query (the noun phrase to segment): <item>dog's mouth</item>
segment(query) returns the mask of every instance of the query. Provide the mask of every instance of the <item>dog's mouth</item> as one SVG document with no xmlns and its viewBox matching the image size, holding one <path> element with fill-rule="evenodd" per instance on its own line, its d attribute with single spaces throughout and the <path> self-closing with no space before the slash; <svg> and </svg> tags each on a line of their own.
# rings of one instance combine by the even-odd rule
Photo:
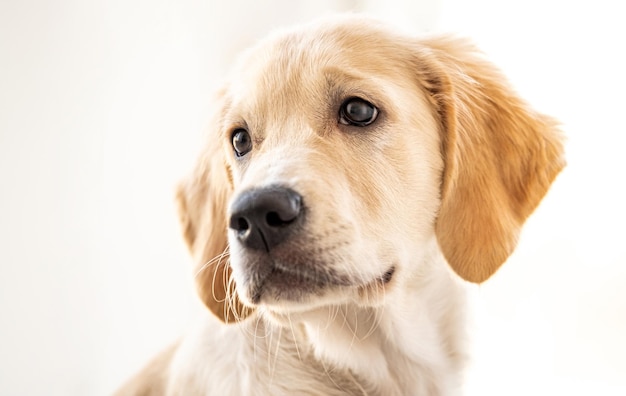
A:
<svg viewBox="0 0 626 396">
<path fill-rule="evenodd" d="M 342 276 L 332 269 L 322 270 L 314 269 L 307 265 L 296 265 L 273 259 L 268 259 L 261 270 L 248 269 L 254 272 L 249 285 L 249 294 L 252 304 L 258 304 L 265 300 L 288 301 L 299 301 L 309 295 L 319 294 L 324 290 L 334 287 L 349 286 L 352 281 L 346 276 Z"/>
<path fill-rule="evenodd" d="M 382 284 L 386 284 L 390 283 L 395 273 L 395 266 L 391 266 L 380 278 L 380 282 L 382 282 Z"/>
<path fill-rule="evenodd" d="M 377 290 L 383 288 L 391 282 L 397 269 L 393 265 L 380 275 L 370 280 L 357 279 L 338 272 L 330 265 L 326 265 L 316 262 L 298 263 L 286 262 L 268 257 L 261 266 L 255 259 L 256 265 L 247 268 L 246 293 L 250 302 L 254 305 L 267 304 L 272 305 L 276 303 L 289 305 L 308 302 L 312 302 L 316 297 L 321 297 L 330 292 L 342 290 L 351 290 L 361 294 L 365 291 Z"/>
</svg>

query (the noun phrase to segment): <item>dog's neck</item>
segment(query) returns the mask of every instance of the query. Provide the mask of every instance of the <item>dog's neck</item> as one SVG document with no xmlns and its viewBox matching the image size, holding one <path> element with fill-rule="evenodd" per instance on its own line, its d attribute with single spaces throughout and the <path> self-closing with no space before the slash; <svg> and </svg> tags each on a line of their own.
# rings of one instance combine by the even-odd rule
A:
<svg viewBox="0 0 626 396">
<path fill-rule="evenodd" d="M 327 372 L 333 371 L 350 373 L 369 394 L 377 394 L 380 389 L 396 389 L 398 394 L 442 395 L 451 393 L 451 389 L 442 389 L 440 384 L 451 384 L 451 388 L 459 381 L 464 359 L 464 303 L 463 287 L 450 273 L 445 262 L 437 250 L 437 254 L 429 256 L 421 265 L 430 267 L 419 274 L 396 274 L 394 282 L 405 282 L 390 288 L 383 304 L 376 307 L 363 307 L 354 303 L 322 308 L 303 316 L 290 316 L 288 326 L 283 322 L 283 332 L 292 337 L 299 354 L 309 356 L 319 362 Z M 457 373 L 454 378 L 450 378 L 450 373 Z M 426 279 L 421 274 L 428 274 Z"/>
</svg>

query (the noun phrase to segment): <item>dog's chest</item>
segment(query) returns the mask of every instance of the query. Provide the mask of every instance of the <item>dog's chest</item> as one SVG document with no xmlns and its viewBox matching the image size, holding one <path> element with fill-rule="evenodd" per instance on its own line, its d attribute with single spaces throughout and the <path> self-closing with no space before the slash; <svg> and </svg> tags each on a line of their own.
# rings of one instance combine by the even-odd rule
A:
<svg viewBox="0 0 626 396">
<path fill-rule="evenodd" d="M 168 388 L 171 395 L 195 394 L 200 395 L 326 395 L 330 396 L 349 395 L 383 395 L 387 396 L 413 394 L 432 395 L 447 394 L 433 386 L 433 373 L 398 356 L 398 352 L 392 352 L 394 357 L 387 357 L 391 363 L 385 369 L 385 374 L 369 372 L 371 361 L 361 358 L 363 366 L 360 373 L 340 366 L 315 354 L 312 347 L 301 339 L 298 331 L 283 327 L 269 329 L 261 322 L 250 321 L 249 323 L 225 327 L 217 323 L 212 323 L 191 337 L 186 338 L 173 365 L 173 377 Z"/>
</svg>

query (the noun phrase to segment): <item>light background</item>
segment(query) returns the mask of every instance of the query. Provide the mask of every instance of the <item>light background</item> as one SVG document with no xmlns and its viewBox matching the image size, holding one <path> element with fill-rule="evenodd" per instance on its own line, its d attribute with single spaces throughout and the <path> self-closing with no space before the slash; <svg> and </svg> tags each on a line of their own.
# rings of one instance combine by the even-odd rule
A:
<svg viewBox="0 0 626 396">
<path fill-rule="evenodd" d="M 560 119 L 567 136 L 568 167 L 528 223 L 517 251 L 495 277 L 475 290 L 477 330 L 473 364 L 467 382 L 467 395 L 626 395 L 626 210 L 625 45 L 626 30 L 621 4 L 610 1 L 503 1 L 489 0 L 393 1 L 339 0 L 311 1 L 75 0 L 0 0 L 0 395 L 108 395 L 149 357 L 182 333 L 201 309 L 193 292 L 190 261 L 180 236 L 173 199 L 174 184 L 189 170 L 197 153 L 210 111 L 211 94 L 230 65 L 235 54 L 274 27 L 308 20 L 318 15 L 349 9 L 366 10 L 415 32 L 454 32 L 471 38 L 505 71 L 519 92 L 537 108 Z"/>
</svg>

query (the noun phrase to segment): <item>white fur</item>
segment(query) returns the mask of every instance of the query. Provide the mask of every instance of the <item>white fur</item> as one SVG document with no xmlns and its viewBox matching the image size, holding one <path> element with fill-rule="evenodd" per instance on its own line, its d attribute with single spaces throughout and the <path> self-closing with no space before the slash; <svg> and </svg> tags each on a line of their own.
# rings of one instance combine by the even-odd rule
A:
<svg viewBox="0 0 626 396">
<path fill-rule="evenodd" d="M 268 318 L 268 313 L 261 312 L 239 324 L 226 326 L 207 312 L 204 323 L 186 336 L 170 367 L 172 378 L 168 388 L 168 395 L 349 395 L 354 394 L 390 396 L 397 395 L 452 395 L 458 393 L 465 356 L 465 336 L 463 332 L 464 286 L 450 272 L 433 239 L 424 258 L 426 278 L 416 274 L 401 281 L 407 285 L 386 294 L 384 303 L 374 308 L 364 308 L 354 304 L 325 307 L 307 313 Z"/>
<path fill-rule="evenodd" d="M 554 121 L 531 110 L 508 88 L 498 71 L 475 55 L 475 49 L 463 41 L 441 38 L 421 43 L 361 19 L 333 19 L 270 38 L 246 54 L 222 93 L 215 128 L 192 179 L 179 190 L 184 233 L 198 264 L 197 282 L 201 297 L 210 310 L 225 321 L 237 314 L 239 321 L 226 325 L 207 312 L 205 320 L 176 347 L 148 367 L 128 389 L 146 389 L 146 383 L 160 382 L 144 393 L 178 395 L 324 395 L 438 396 L 458 394 L 466 358 L 465 322 L 466 296 L 462 279 L 480 283 L 493 274 L 513 250 L 519 230 L 564 164 L 559 134 Z M 226 221 L 237 198 L 278 186 L 298 193 L 301 209 L 296 220 L 290 218 L 287 237 L 260 248 L 247 245 Z M 366 125 L 345 122 L 343 104 L 357 97 L 374 105 L 380 117 Z M 235 156 L 232 140 L 233 132 L 247 131 L 252 145 Z"/>
</svg>

